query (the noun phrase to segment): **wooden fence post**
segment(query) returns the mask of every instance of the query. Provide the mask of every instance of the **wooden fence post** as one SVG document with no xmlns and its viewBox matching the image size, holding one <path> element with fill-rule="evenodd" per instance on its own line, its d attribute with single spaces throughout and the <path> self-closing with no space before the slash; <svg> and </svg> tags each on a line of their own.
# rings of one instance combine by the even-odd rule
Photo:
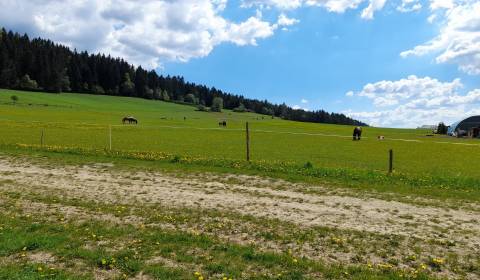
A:
<svg viewBox="0 0 480 280">
<path fill-rule="evenodd" d="M 41 137 L 40 141 L 41 143 L 40 142 L 42 149 L 44 145 L 44 130 L 42 129 L 41 133 Z"/>
<path fill-rule="evenodd" d="M 249 128 L 249 124 L 250 123 L 246 122 L 246 158 L 249 163 L 250 159 L 250 137 Z"/>
<path fill-rule="evenodd" d="M 390 149 L 389 152 L 389 174 L 393 173 L 393 149 Z"/>
</svg>

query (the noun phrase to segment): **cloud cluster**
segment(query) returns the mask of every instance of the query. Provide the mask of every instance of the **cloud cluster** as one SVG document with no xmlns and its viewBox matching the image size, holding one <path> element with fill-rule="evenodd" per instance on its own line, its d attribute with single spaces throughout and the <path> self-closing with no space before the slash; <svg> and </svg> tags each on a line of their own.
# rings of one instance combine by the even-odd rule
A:
<svg viewBox="0 0 480 280">
<path fill-rule="evenodd" d="M 232 43 L 240 46 L 257 44 L 257 40 L 271 37 L 277 29 L 296 24 L 297 20 L 288 18 L 285 14 L 280 15 L 278 22 L 270 22 L 263 20 L 260 12 L 241 22 L 233 22 L 220 15 L 227 5 L 227 0 L 179 0 L 175 1 L 165 0 L 107 0 L 103 1 L 85 0 L 62 1 L 58 0 L 30 0 L 26 1 L 8 0 L 0 0 L 0 16 L 3 25 L 57 41 L 82 50 L 98 51 L 125 58 L 132 63 L 150 68 L 156 68 L 166 61 L 183 61 L 206 56 L 218 45 L 224 43 Z"/>
<path fill-rule="evenodd" d="M 0 19 L 3 26 L 38 36 L 46 37 L 58 42 L 83 50 L 108 53 L 115 56 L 120 56 L 137 65 L 141 64 L 148 68 L 155 68 L 167 61 L 186 61 L 207 56 L 217 46 L 224 43 L 232 43 L 240 46 L 257 45 L 258 40 L 272 37 L 277 30 L 287 30 L 288 26 L 297 24 L 299 20 L 286 16 L 289 11 L 303 7 L 320 7 L 335 13 L 342 13 L 349 9 L 362 9 L 360 14 L 362 18 L 370 20 L 374 18 L 374 14 L 385 7 L 387 0 L 241 0 L 241 6 L 257 8 L 256 14 L 241 22 L 234 22 L 222 16 L 229 0 L 107 0 L 103 1 L 89 0 L 0 0 Z M 473 75 L 480 75 L 480 0 L 390 0 L 401 13 L 416 11 L 423 8 L 422 4 L 426 3 L 431 12 L 428 21 L 440 25 L 440 34 L 429 41 L 401 53 L 402 57 L 436 54 L 436 63 L 456 63 L 460 70 Z M 276 22 L 263 20 L 261 10 L 269 8 L 278 10 L 279 16 Z"/>
<path fill-rule="evenodd" d="M 407 78 L 396 81 L 381 81 L 365 85 L 361 91 L 357 92 L 349 91 L 346 95 L 351 98 L 360 98 L 369 100 L 375 109 L 371 111 L 355 112 L 350 110 L 345 113 L 352 117 L 358 118 L 376 126 L 399 127 L 412 127 L 427 124 L 433 124 L 442 121 L 450 123 L 461 117 L 480 113 L 480 89 L 476 89 L 463 94 L 460 93 L 464 86 L 458 78 L 450 82 L 444 82 L 428 77 L 419 78 L 413 75 Z"/>
<path fill-rule="evenodd" d="M 461 0 L 457 1 L 449 0 L 431 0 L 430 8 L 434 13 L 428 20 L 432 22 L 440 15 L 445 18 L 438 36 L 423 44 L 417 46 L 410 50 L 405 51 L 401 53 L 401 57 L 416 56 L 420 56 L 432 53 L 437 54 L 436 63 L 454 63 L 458 65 L 460 70 L 472 75 L 480 75 L 480 1 L 475 1 Z"/>
<path fill-rule="evenodd" d="M 277 8 L 283 10 L 290 10 L 302 7 L 321 7 L 325 8 L 330 12 L 342 13 L 349 9 L 356 9 L 363 3 L 369 3 L 367 7 L 361 12 L 361 17 L 365 19 L 373 19 L 374 12 L 380 10 L 384 7 L 386 0 L 243 0 L 242 5 L 244 7 Z"/>
</svg>

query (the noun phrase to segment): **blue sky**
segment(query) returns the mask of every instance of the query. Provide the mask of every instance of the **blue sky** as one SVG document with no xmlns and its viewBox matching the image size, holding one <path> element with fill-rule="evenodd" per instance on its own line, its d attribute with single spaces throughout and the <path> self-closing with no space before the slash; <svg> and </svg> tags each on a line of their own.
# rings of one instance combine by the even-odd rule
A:
<svg viewBox="0 0 480 280">
<path fill-rule="evenodd" d="M 469 0 L 292 0 L 250 0 L 238 1 L 216 0 L 143 1 L 123 0 L 102 2 L 83 0 L 66 1 L 44 0 L 15 2 L 0 0 L 3 9 L 0 13 L 0 24 L 14 30 L 48 38 L 81 49 L 121 56 L 135 64 L 156 69 L 160 74 L 181 75 L 190 81 L 216 87 L 229 92 L 312 110 L 321 109 L 337 112 L 342 112 L 376 126 L 411 127 L 443 121 L 449 123 L 464 116 L 480 113 L 480 2 Z M 25 14 L 21 17 L 11 15 L 12 10 Z"/>
</svg>

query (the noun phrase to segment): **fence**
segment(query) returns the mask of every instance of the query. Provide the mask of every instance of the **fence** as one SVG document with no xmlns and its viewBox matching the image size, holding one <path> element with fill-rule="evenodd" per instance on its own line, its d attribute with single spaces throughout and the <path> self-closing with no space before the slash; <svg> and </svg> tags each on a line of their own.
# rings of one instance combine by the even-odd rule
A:
<svg viewBox="0 0 480 280">
<path fill-rule="evenodd" d="M 78 147 L 92 149 L 107 149 L 131 151 L 151 151 L 182 155 L 235 160 L 273 161 L 303 164 L 310 163 L 314 165 L 335 168 L 358 168 L 368 170 L 383 170 L 387 172 L 398 170 L 402 172 L 427 173 L 438 172 L 454 174 L 458 173 L 476 175 L 477 171 L 469 162 L 475 162 L 479 144 L 474 142 L 463 142 L 428 140 L 388 137 L 383 141 L 378 141 L 375 135 L 367 135 L 359 142 L 351 141 L 351 136 L 334 133 L 287 131 L 257 128 L 251 124 L 246 124 L 232 128 L 183 126 L 179 125 L 158 125 L 154 126 L 142 125 L 101 125 L 86 123 L 69 124 L 59 122 L 55 123 L 2 121 L 0 129 L 0 144 L 26 144 L 48 146 Z"/>
</svg>

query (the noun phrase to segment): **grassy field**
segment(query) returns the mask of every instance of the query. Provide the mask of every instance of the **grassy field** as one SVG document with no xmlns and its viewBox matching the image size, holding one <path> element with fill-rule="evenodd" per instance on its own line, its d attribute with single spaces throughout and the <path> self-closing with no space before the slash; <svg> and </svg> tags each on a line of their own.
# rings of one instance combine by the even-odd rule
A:
<svg viewBox="0 0 480 280">
<path fill-rule="evenodd" d="M 109 147 L 109 126 L 112 125 L 112 145 L 114 150 L 165 152 L 173 155 L 218 159 L 244 160 L 245 156 L 245 122 L 249 121 L 251 129 L 251 153 L 253 161 L 280 162 L 303 164 L 310 162 L 316 167 L 344 168 L 385 171 L 388 167 L 388 150 L 393 149 L 395 153 L 395 170 L 403 174 L 480 178 L 480 174 L 475 164 L 479 154 L 480 142 L 473 140 L 461 140 L 445 137 L 427 137 L 428 130 L 364 128 L 364 139 L 360 142 L 353 142 L 350 137 L 353 127 L 345 126 L 291 122 L 260 115 L 236 113 L 228 111 L 221 113 L 210 113 L 198 112 L 195 107 L 162 102 L 128 98 L 74 94 L 54 94 L 34 93 L 0 90 L 0 124 L 1 144 L 40 144 L 42 131 L 45 145 L 94 149 L 103 149 Z M 139 126 L 123 126 L 120 121 L 124 115 L 133 115 L 140 120 Z M 218 124 L 219 120 L 228 120 L 227 129 L 219 129 Z M 17 95 L 20 101 L 14 106 L 10 100 L 10 95 Z M 378 134 L 386 137 L 386 141 L 377 141 Z"/>
<path fill-rule="evenodd" d="M 353 127 L 291 122 L 248 113 L 208 113 L 196 111 L 194 107 L 156 101 L 91 95 L 34 93 L 0 90 L 0 279 L 227 279 L 480 279 L 480 187 L 480 175 L 475 164 L 480 143 L 474 140 L 426 136 L 429 131 L 365 128 L 363 141 L 353 142 L 350 137 Z M 245 162 L 245 124 L 248 120 L 251 129 L 252 163 Z M 387 175 L 388 149 L 395 150 L 395 173 Z M 121 118 L 132 114 L 141 121 L 137 126 L 121 124 Z M 218 128 L 218 121 L 228 120 L 228 128 Z M 112 130 L 112 150 L 108 150 L 110 126 Z M 16 94 L 20 100 L 14 105 L 9 98 Z M 377 140 L 378 135 L 385 135 L 386 141 Z M 43 131 L 44 145 L 39 145 Z"/>
</svg>

